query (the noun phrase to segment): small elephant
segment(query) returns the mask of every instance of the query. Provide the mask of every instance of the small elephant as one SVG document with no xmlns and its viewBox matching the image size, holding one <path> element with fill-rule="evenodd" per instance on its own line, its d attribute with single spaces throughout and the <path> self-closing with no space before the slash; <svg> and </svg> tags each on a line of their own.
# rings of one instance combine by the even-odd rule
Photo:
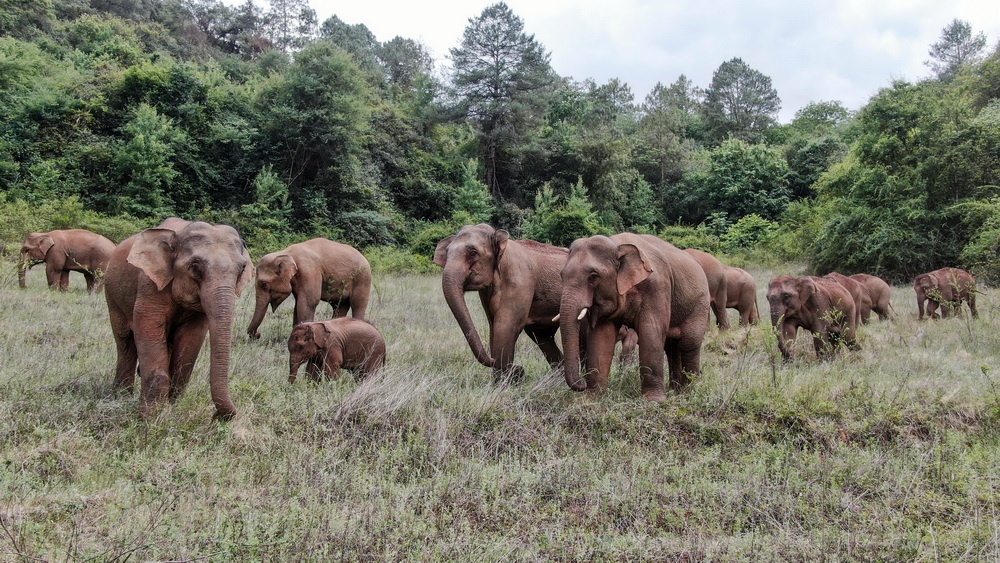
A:
<svg viewBox="0 0 1000 563">
<path fill-rule="evenodd" d="M 726 307 L 736 309 L 740 315 L 740 326 L 759 323 L 759 316 L 757 304 L 757 297 L 755 281 L 751 274 L 740 268 L 727 266 L 725 270 L 727 279 L 727 298 Z"/>
<path fill-rule="evenodd" d="M 974 318 L 978 316 L 976 305 L 976 282 L 972 275 L 964 270 L 956 268 L 943 268 L 934 271 L 916 276 L 913 285 L 917 297 L 918 313 L 918 319 L 922 320 L 924 315 L 924 302 L 927 301 L 927 315 L 931 318 L 938 318 L 937 307 L 941 308 L 941 317 L 948 317 L 952 308 L 960 308 L 962 300 L 967 302 Z"/>
<path fill-rule="evenodd" d="M 31 233 L 26 237 L 22 246 L 18 274 L 20 287 L 26 287 L 26 271 L 36 264 L 45 262 L 47 279 L 50 289 L 64 291 L 68 289 L 70 271 L 80 271 L 85 278 L 89 294 L 101 290 L 103 286 L 103 279 L 108 267 L 108 262 L 116 246 L 112 241 L 96 233 L 83 229 L 53 230 L 43 233 Z"/>
<path fill-rule="evenodd" d="M 558 319 L 561 285 L 559 273 L 566 261 L 567 249 L 529 240 L 510 240 L 508 231 L 498 230 L 487 224 L 463 226 L 457 234 L 438 241 L 433 261 L 443 268 L 442 289 L 444 297 L 476 359 L 483 365 L 492 368 L 494 380 L 521 381 L 524 376 L 524 368 L 513 363 L 517 339 L 523 331 L 539 348 L 550 365 L 556 367 L 564 358 L 555 341 L 555 335 L 559 325 Z M 490 332 L 490 350 L 486 349 L 474 323 L 465 299 L 466 291 L 477 291 L 485 310 Z"/>
<path fill-rule="evenodd" d="M 728 330 L 730 326 L 727 313 L 728 293 L 728 278 L 725 266 L 715 256 L 697 249 L 690 248 L 683 250 L 698 262 L 706 276 L 709 288 L 711 303 L 711 308 L 715 316 L 719 330 Z"/>
<path fill-rule="evenodd" d="M 770 281 L 767 297 L 773 326 L 778 330 L 778 347 L 785 360 L 791 360 L 791 348 L 796 338 L 797 328 L 802 328 L 811 332 L 817 357 L 821 359 L 831 357 L 836 349 L 835 345 L 842 340 L 852 351 L 861 349 L 856 340 L 857 319 L 856 306 L 848 290 L 832 279 L 809 276 L 800 277 L 780 276 Z"/>
<path fill-rule="evenodd" d="M 118 355 L 114 384 L 114 389 L 132 391 L 137 365 L 141 376 L 140 416 L 147 418 L 156 406 L 166 400 L 176 400 L 189 382 L 194 365 L 207 334 L 211 348 L 209 375 L 211 395 L 216 408 L 215 420 L 228 420 L 237 414 L 228 389 L 233 324 L 237 298 L 253 277 L 253 263 L 239 233 L 232 227 L 170 218 L 157 228 L 147 229 L 123 241 L 112 254 L 106 276 L 106 298 Z"/>
<path fill-rule="evenodd" d="M 320 322 L 307 322 L 297 325 L 292 331 L 288 341 L 290 371 L 288 379 L 289 383 L 294 383 L 302 363 L 307 363 L 307 375 L 312 381 L 319 382 L 324 371 L 328 378 L 334 380 L 338 379 L 342 368 L 354 371 L 357 379 L 362 379 L 375 372 L 385 365 L 386 345 L 380 332 L 368 322 L 360 319 L 342 317 Z"/>
<path fill-rule="evenodd" d="M 293 328 L 303 322 L 314 320 L 319 301 L 329 302 L 333 309 L 333 317 L 345 317 L 349 310 L 354 318 L 364 319 L 369 301 L 372 282 L 371 268 L 366 258 L 356 249 L 348 245 L 321 238 L 315 238 L 301 243 L 293 244 L 282 250 L 263 256 L 257 265 L 256 298 L 255 311 L 247 329 L 248 334 L 253 340 L 260 337 L 258 329 L 263 320 L 269 304 L 273 312 L 290 294 L 295 296 L 295 308 L 293 316 Z"/>
<path fill-rule="evenodd" d="M 709 323 L 710 297 L 706 277 L 699 263 L 689 254 L 654 236 L 623 233 L 611 237 L 599 236 L 578 239 L 572 243 L 565 266 L 561 269 L 562 291 L 559 319 L 565 360 L 564 373 L 567 384 L 575 391 L 589 390 L 599 392 L 606 389 L 616 341 L 622 326 L 633 328 L 638 338 L 641 389 L 644 399 L 660 403 L 666 399 L 664 365 L 664 357 L 668 360 L 670 387 L 680 389 L 686 385 L 691 374 L 699 375 L 702 343 Z M 585 370 L 581 375 L 580 360 L 582 345 L 586 349 Z"/>
<path fill-rule="evenodd" d="M 887 320 L 891 318 L 892 309 L 890 301 L 891 297 L 891 287 L 886 281 L 879 277 L 867 274 L 854 274 L 849 277 L 863 285 L 868 291 L 871 303 L 871 308 L 868 316 L 870 317 L 870 312 L 875 312 L 881 321 Z M 867 323 L 869 319 L 863 316 L 862 321 Z"/>
<path fill-rule="evenodd" d="M 839 283 L 847 289 L 855 303 L 857 316 L 856 323 L 858 326 L 868 322 L 872 308 L 872 301 L 866 286 L 854 279 L 837 272 L 832 272 L 823 277 L 831 279 Z"/>
</svg>

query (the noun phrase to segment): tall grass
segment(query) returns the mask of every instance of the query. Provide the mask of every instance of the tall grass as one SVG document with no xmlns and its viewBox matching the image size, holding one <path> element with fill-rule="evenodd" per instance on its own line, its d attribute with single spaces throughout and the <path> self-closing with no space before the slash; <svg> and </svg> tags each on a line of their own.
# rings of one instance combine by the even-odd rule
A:
<svg viewBox="0 0 1000 563">
<path fill-rule="evenodd" d="M 1000 330 L 994 289 L 981 296 L 980 317 L 917 322 L 911 288 L 894 288 L 895 321 L 866 325 L 859 331 L 863 350 L 818 363 L 804 334 L 791 363 L 781 363 L 770 331 L 764 289 L 772 272 L 747 268 L 758 279 L 762 326 L 719 334 L 713 326 L 703 349 L 703 374 L 685 391 L 656 406 L 640 400 L 637 366 L 616 367 L 610 391 L 602 397 L 573 393 L 524 337 L 517 354 L 529 377 L 519 386 L 494 385 L 489 370 L 476 363 L 448 310 L 436 276 L 382 276 L 368 317 L 386 336 L 389 363 L 382 374 L 359 383 L 348 375 L 335 382 L 288 384 L 286 338 L 292 324 L 290 303 L 265 319 L 260 341 L 249 342 L 243 332 L 254 309 L 250 294 L 240 299 L 230 386 L 241 415 L 229 424 L 209 423 L 213 409 L 207 385 L 207 353 L 203 353 L 188 392 L 147 422 L 137 420 L 137 398 L 111 394 L 115 355 L 103 296 L 88 296 L 77 278 L 67 294 L 48 292 L 43 277 L 29 274 L 29 289 L 18 289 L 10 266 L 0 279 L 0 560 L 122 561 L 129 560 L 581 560 L 721 560 L 746 559 L 980 560 L 1000 557 L 997 489 L 1000 482 Z M 480 311 L 477 295 L 469 295 L 470 309 Z"/>
</svg>

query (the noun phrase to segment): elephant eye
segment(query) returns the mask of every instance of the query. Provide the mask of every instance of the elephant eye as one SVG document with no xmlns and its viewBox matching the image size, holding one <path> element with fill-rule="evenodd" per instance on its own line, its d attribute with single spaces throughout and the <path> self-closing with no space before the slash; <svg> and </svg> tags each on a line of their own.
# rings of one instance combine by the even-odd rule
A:
<svg viewBox="0 0 1000 563">
<path fill-rule="evenodd" d="M 203 277 L 203 269 L 201 263 L 198 261 L 192 261 L 189 267 L 191 272 L 193 276 L 199 279 Z"/>
<path fill-rule="evenodd" d="M 263 281 L 262 280 L 259 284 L 259 287 L 263 290 L 267 290 L 268 288 L 268 283 Z"/>
</svg>

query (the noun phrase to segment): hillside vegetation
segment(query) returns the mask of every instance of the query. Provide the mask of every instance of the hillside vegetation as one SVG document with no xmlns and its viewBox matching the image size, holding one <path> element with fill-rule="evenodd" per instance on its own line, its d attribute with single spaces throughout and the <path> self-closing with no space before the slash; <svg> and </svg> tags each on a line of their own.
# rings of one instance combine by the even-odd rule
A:
<svg viewBox="0 0 1000 563">
<path fill-rule="evenodd" d="M 709 251 L 756 252 L 775 261 L 799 260 L 815 271 L 867 272 L 899 281 L 944 266 L 960 266 L 992 280 L 998 276 L 1000 141 L 1000 52 L 960 19 L 944 26 L 941 40 L 932 45 L 929 76 L 915 81 L 889 80 L 857 113 L 836 100 L 817 100 L 797 110 L 791 123 L 777 123 L 780 96 L 767 77 L 738 57 L 720 63 L 709 84 L 697 85 L 685 76 L 665 77 L 649 93 L 637 93 L 620 79 L 575 81 L 560 75 L 527 23 L 501 1 L 474 15 L 441 67 L 420 43 L 408 38 L 378 38 L 363 24 L 347 24 L 334 15 L 320 23 L 306 0 L 271 0 L 265 8 L 251 1 L 233 7 L 216 0 L 44 0 L 0 5 L 0 210 L 58 208 L 72 202 L 93 218 L 91 225 L 117 242 L 132 232 L 173 215 L 235 225 L 257 256 L 311 236 L 323 236 L 365 247 L 394 247 L 428 257 L 432 244 L 461 225 L 486 221 L 515 235 L 563 245 L 583 235 L 629 231 L 653 233 Z M 31 224 L 39 230 L 79 225 L 48 213 Z M 24 220 L 0 234 L 4 245 L 16 245 L 27 231 Z"/>
<path fill-rule="evenodd" d="M 702 560 L 739 559 L 986 560 L 999 556 L 1000 406 L 1000 326 L 996 289 L 980 295 L 980 317 L 917 322 L 911 288 L 893 288 L 896 321 L 871 323 L 861 330 L 862 350 L 819 364 L 803 335 L 794 362 L 781 364 L 768 324 L 721 335 L 712 327 L 704 348 L 703 373 L 686 392 L 657 405 L 640 400 L 636 365 L 615 368 L 610 391 L 602 398 L 572 392 L 524 337 L 517 355 L 529 373 L 523 386 L 497 386 L 470 353 L 442 298 L 437 276 L 380 276 L 369 317 L 386 336 L 389 362 L 384 374 L 359 384 L 349 376 L 317 385 L 288 383 L 285 341 L 291 320 L 287 303 L 263 322 L 261 342 L 249 342 L 237 329 L 231 385 L 241 415 L 229 424 L 208 423 L 212 412 L 204 355 L 184 396 L 146 423 L 137 418 L 137 398 L 112 395 L 111 382 L 115 352 L 102 296 L 87 296 L 76 277 L 68 294 L 49 292 L 39 272 L 30 272 L 28 290 L 17 289 L 13 273 L 4 274 L 0 288 L 0 558 L 7 560 L 467 560 Z M 243 295 L 236 328 L 250 321 L 253 299 Z M 753 268 L 765 314 L 764 287 L 772 272 Z"/>
</svg>

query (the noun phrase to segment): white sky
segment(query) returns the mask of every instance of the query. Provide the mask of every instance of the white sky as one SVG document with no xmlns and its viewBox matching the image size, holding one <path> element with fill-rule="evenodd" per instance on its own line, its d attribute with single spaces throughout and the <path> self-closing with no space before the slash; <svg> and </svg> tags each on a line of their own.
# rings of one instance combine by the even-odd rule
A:
<svg viewBox="0 0 1000 563">
<path fill-rule="evenodd" d="M 551 64 L 558 74 L 580 80 L 591 78 L 601 84 L 614 77 L 628 84 L 640 103 L 658 81 L 667 86 L 683 73 L 699 87 L 707 87 L 720 63 L 740 56 L 749 66 L 769 76 L 782 101 L 779 121 L 786 123 L 808 102 L 838 100 L 851 109 L 861 108 L 879 88 L 898 78 L 917 80 L 931 74 L 925 64 L 930 44 L 940 39 L 941 30 L 955 18 L 971 22 L 974 32 L 986 32 L 990 53 L 1000 39 L 1000 0 L 505 0 L 512 11 L 523 20 L 525 28 L 551 55 Z M 422 42 L 440 64 L 445 63 L 450 49 L 458 46 L 468 21 L 497 0 L 309 0 L 321 23 L 334 14 L 348 24 L 364 24 L 383 43 L 398 35 Z"/>
</svg>

